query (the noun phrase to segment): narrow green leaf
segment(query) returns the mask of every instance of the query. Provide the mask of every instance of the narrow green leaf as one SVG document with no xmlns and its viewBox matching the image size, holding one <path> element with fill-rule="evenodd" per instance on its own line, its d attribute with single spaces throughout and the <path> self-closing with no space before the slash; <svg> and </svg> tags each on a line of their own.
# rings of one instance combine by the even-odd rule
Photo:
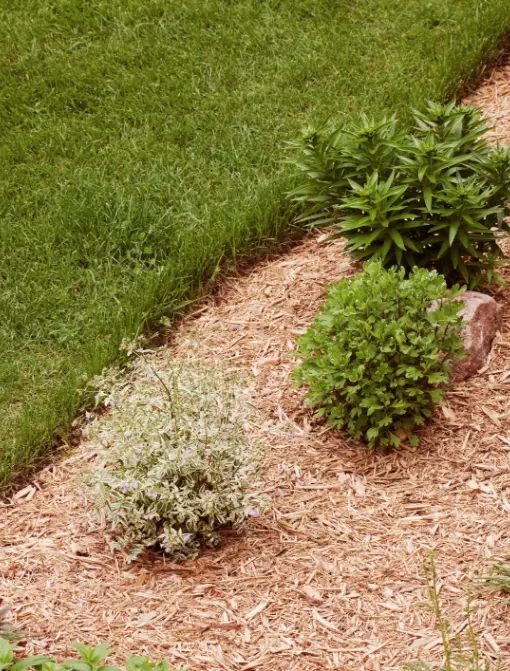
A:
<svg viewBox="0 0 510 671">
<path fill-rule="evenodd" d="M 432 188 L 429 186 L 425 186 L 423 190 L 423 194 L 426 207 L 429 212 L 433 211 L 432 210 Z"/>
<path fill-rule="evenodd" d="M 390 236 L 395 243 L 401 250 L 405 251 L 406 247 L 403 239 L 401 235 L 397 229 L 394 229 L 390 228 L 388 232 Z"/>
<path fill-rule="evenodd" d="M 380 255 L 383 260 L 385 260 L 392 246 L 392 241 L 390 237 L 386 238 L 382 246 Z"/>
<path fill-rule="evenodd" d="M 34 668 L 38 668 L 44 664 L 51 663 L 55 661 L 54 659 L 46 656 L 40 655 L 28 657 L 15 663 L 12 667 L 11 671 L 24 671 L 30 667 Z"/>
<path fill-rule="evenodd" d="M 451 226 L 449 230 L 449 242 L 450 246 L 452 246 L 456 236 L 457 232 L 458 231 L 460 222 L 459 223 L 458 221 L 451 225 Z"/>
<path fill-rule="evenodd" d="M 458 268 L 462 274 L 463 278 L 468 285 L 469 282 L 469 275 L 468 270 L 462 258 L 459 258 L 458 264 Z"/>
<path fill-rule="evenodd" d="M 440 259 L 444 256 L 446 252 L 449 248 L 449 243 L 448 239 L 444 239 L 443 243 L 437 256 L 438 259 Z"/>
<path fill-rule="evenodd" d="M 459 251 L 457 246 L 453 246 L 455 247 L 452 247 L 450 252 L 452 260 L 453 266 L 456 270 L 457 269 L 459 262 L 460 254 L 459 256 Z"/>
</svg>

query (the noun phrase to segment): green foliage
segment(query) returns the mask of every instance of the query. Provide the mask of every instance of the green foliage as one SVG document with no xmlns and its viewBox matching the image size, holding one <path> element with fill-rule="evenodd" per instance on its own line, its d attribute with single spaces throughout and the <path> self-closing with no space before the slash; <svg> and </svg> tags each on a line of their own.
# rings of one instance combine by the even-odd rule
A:
<svg viewBox="0 0 510 671">
<path fill-rule="evenodd" d="M 504 256 L 497 242 L 509 228 L 502 219 L 509 213 L 505 207 L 510 200 L 510 148 L 490 148 L 483 138 L 487 131 L 479 111 L 469 106 L 455 107 L 453 102 L 443 106 L 431 102 L 425 112 L 414 111 L 414 127 L 400 128 L 395 117 L 378 121 L 365 116 L 331 133 L 309 134 L 299 146 L 299 157 L 295 165 L 302 176 L 299 186 L 291 193 L 292 198 L 306 207 L 299 220 L 315 225 L 335 222 L 338 228 L 337 237 L 347 238 L 347 249 L 356 259 L 381 259 L 386 267 L 397 264 L 409 270 L 416 266 L 435 268 L 451 282 L 461 279 L 473 288 L 485 282 L 502 281 L 495 270 Z"/>
<path fill-rule="evenodd" d="M 428 584 L 428 592 L 431 608 L 436 620 L 436 624 L 440 632 L 444 661 L 440 667 L 434 667 L 422 661 L 404 664 L 404 671 L 490 671 L 492 667 L 495 671 L 501 669 L 501 665 L 491 666 L 489 659 L 484 659 L 481 653 L 477 634 L 474 629 L 472 619 L 471 597 L 468 591 L 465 611 L 466 627 L 464 636 L 452 635 L 450 624 L 443 614 L 439 594 L 440 585 L 438 579 L 434 553 L 431 553 L 424 563 L 424 571 Z"/>
<path fill-rule="evenodd" d="M 446 2 L 442 0 L 407 0 L 405 13 L 394 0 L 206 0 L 12 0 L 0 3 L 0 41 L 5 57 L 0 64 L 0 117 L 2 124 L 2 151 L 0 155 L 0 446 L 0 486 L 5 486 L 15 474 L 29 470 L 69 425 L 84 398 L 84 381 L 119 359 L 119 342 L 158 322 L 163 315 L 173 316 L 198 294 L 223 263 L 248 254 L 253 256 L 290 231 L 293 214 L 282 196 L 291 186 L 290 171 L 281 164 L 278 148 L 283 138 L 295 136 L 301 126 L 329 117 L 334 107 L 343 109 L 348 118 L 367 109 L 378 115 L 387 110 L 402 112 L 428 98 L 442 98 L 458 88 L 499 52 L 500 39 L 510 28 L 508 0 Z"/>
<path fill-rule="evenodd" d="M 104 445 L 99 465 L 86 476 L 91 488 L 90 495 L 100 516 L 110 527 L 114 546 L 127 550 L 131 559 L 145 548 L 155 547 L 172 554 L 175 560 L 196 555 L 202 545 L 213 546 L 219 541 L 219 529 L 224 526 L 239 528 L 246 516 L 258 514 L 260 501 L 247 492 L 257 475 L 257 462 L 247 434 L 252 410 L 241 384 L 233 377 L 214 368 L 191 361 L 178 366 L 169 360 L 163 371 L 157 372 L 144 362 L 137 367 L 132 387 L 120 381 L 114 384 L 106 399 L 112 408 L 109 416 L 88 432 Z"/>
<path fill-rule="evenodd" d="M 503 593 L 510 594 L 510 564 L 505 562 L 497 561 L 492 567 L 491 573 L 483 578 L 485 585 L 491 589 L 503 592 Z"/>
<path fill-rule="evenodd" d="M 101 644 L 95 647 L 77 643 L 74 646 L 79 654 L 79 659 L 68 659 L 62 662 L 58 662 L 54 659 L 46 656 L 40 655 L 18 659 L 14 653 L 18 643 L 13 644 L 4 638 L 0 637 L 0 671 L 25 671 L 30 668 L 39 671 L 124 671 L 117 667 L 103 664 L 107 656 L 112 652 L 106 643 Z M 125 671 L 171 671 L 167 661 L 150 662 L 149 658 L 138 656 L 129 656 L 125 666 Z"/>
<path fill-rule="evenodd" d="M 379 261 L 366 264 L 364 272 L 350 280 L 344 278 L 330 287 L 325 305 L 308 330 L 298 341 L 298 354 L 303 360 L 293 373 L 297 383 L 308 387 L 306 398 L 309 405 L 318 408 L 316 414 L 325 417 L 330 425 L 345 430 L 352 438 L 365 440 L 369 446 L 399 446 L 403 433 L 414 445 L 419 442 L 413 431 L 430 417 L 434 404 L 441 400 L 449 379 L 449 361 L 461 357 L 464 352 L 457 330 L 462 321 L 458 313 L 461 307 L 460 301 L 453 300 L 461 293 L 457 286 L 448 293 L 444 279 L 434 271 L 415 269 L 406 280 L 403 268 L 385 270 Z"/>
</svg>

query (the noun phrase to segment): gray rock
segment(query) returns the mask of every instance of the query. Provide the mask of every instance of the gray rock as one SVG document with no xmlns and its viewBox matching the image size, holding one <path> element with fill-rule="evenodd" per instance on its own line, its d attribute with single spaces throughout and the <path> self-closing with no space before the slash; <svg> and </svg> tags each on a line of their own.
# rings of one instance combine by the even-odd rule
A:
<svg viewBox="0 0 510 671">
<path fill-rule="evenodd" d="M 454 382 L 460 382 L 476 374 L 486 363 L 495 336 L 502 326 L 502 313 L 501 306 L 491 297 L 482 293 L 471 291 L 467 291 L 458 298 L 464 303 L 464 307 L 460 313 L 465 321 L 461 333 L 467 353 L 465 358 L 452 362 L 452 377 Z"/>
</svg>

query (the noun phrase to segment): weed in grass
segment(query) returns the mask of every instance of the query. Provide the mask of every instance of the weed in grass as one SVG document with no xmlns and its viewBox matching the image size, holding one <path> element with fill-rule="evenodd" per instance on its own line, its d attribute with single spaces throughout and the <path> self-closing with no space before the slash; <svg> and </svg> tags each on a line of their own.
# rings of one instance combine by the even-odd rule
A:
<svg viewBox="0 0 510 671">
<path fill-rule="evenodd" d="M 510 27 L 508 0 L 450 2 L 410 0 L 404 4 L 388 0 L 282 0 L 226 2 L 222 0 L 88 0 L 13 0 L 0 7 L 0 44 L 5 57 L 0 65 L 0 119 L 2 126 L 2 152 L 0 158 L 0 446 L 0 486 L 28 467 L 46 450 L 57 429 L 63 432 L 84 398 L 85 381 L 119 358 L 118 343 L 180 309 L 222 265 L 244 254 L 256 254 L 289 231 L 292 212 L 284 209 L 282 193 L 291 187 L 286 168 L 280 166 L 279 142 L 295 136 L 301 125 L 320 122 L 337 109 L 347 117 L 361 112 L 404 111 L 409 105 L 450 94 L 478 69 L 482 58 L 494 56 L 500 36 Z"/>
</svg>

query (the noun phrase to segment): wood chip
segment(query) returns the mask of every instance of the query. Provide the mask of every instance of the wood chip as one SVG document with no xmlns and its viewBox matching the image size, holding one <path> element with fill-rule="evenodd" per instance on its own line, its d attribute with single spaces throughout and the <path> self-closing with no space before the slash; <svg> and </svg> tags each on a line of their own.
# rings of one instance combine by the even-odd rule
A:
<svg viewBox="0 0 510 671">
<path fill-rule="evenodd" d="M 248 621 L 252 620 L 255 616 L 262 612 L 267 606 L 269 601 L 263 600 L 256 606 L 247 613 L 245 614 L 244 618 L 247 622 Z"/>
</svg>

